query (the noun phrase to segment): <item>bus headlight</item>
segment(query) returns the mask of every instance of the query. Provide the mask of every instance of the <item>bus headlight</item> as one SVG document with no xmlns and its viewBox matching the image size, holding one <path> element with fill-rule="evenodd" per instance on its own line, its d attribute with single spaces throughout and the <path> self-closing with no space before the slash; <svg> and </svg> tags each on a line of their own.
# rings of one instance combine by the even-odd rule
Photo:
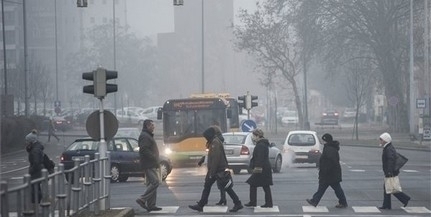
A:
<svg viewBox="0 0 431 217">
<path fill-rule="evenodd" d="M 172 152 L 172 150 L 171 149 L 167 147 L 166 149 L 165 147 L 165 153 L 166 155 L 170 155 Z"/>
</svg>

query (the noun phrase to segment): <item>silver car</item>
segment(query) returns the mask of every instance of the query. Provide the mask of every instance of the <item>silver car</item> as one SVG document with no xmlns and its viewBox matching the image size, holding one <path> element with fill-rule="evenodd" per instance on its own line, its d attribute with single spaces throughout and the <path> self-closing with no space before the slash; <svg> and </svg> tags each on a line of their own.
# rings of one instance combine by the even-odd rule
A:
<svg viewBox="0 0 431 217">
<path fill-rule="evenodd" d="M 229 132 L 227 133 L 223 133 L 224 141 L 224 148 L 228 163 L 230 168 L 233 170 L 234 174 L 239 174 L 242 169 L 246 169 L 250 174 L 252 171 L 250 168 L 250 161 L 253 155 L 253 152 L 255 145 L 252 141 L 252 132 Z M 278 149 L 274 143 L 271 143 L 269 150 L 269 159 L 274 173 L 278 173 L 281 171 L 282 163 L 282 155 L 280 149 Z"/>
</svg>

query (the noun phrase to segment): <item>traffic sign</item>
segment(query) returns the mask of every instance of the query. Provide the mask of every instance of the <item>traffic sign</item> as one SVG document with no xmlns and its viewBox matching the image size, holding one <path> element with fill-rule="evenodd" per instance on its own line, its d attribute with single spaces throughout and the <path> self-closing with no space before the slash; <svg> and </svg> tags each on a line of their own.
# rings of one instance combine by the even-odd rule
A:
<svg viewBox="0 0 431 217">
<path fill-rule="evenodd" d="M 114 115 L 109 111 L 108 110 L 104 110 L 104 128 L 105 140 L 108 140 L 114 137 L 117 132 L 118 128 L 118 121 Z M 96 140 L 100 140 L 100 126 L 99 111 L 97 110 L 92 113 L 91 113 L 87 119 L 86 124 L 86 129 L 89 136 Z"/>
<path fill-rule="evenodd" d="M 244 120 L 241 125 L 241 130 L 244 132 L 250 132 L 257 128 L 257 127 L 256 123 L 252 120 Z"/>
<path fill-rule="evenodd" d="M 57 115 L 60 113 L 61 113 L 61 108 L 59 107 L 55 107 L 55 109 L 54 110 Z"/>
</svg>

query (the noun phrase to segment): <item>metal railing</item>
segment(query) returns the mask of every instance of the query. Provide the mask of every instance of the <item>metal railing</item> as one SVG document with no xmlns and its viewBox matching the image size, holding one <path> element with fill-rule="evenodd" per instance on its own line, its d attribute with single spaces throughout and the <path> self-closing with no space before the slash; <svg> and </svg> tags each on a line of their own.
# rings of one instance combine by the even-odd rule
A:
<svg viewBox="0 0 431 217">
<path fill-rule="evenodd" d="M 22 184 L 9 188 L 9 181 L 1 181 L 1 217 L 9 217 L 11 212 L 16 212 L 18 217 L 24 216 L 27 217 L 52 217 L 57 216 L 62 217 L 75 215 L 85 209 L 88 209 L 98 215 L 101 210 L 105 210 L 110 208 L 110 171 L 110 154 L 108 152 L 105 158 L 100 158 L 100 154 L 96 152 L 94 160 L 90 160 L 90 156 L 86 154 L 84 163 L 80 163 L 79 159 L 74 160 L 74 167 L 66 171 L 62 163 L 58 164 L 53 173 L 50 175 L 46 169 L 42 169 L 42 177 L 32 180 L 29 174 L 24 175 Z"/>
</svg>

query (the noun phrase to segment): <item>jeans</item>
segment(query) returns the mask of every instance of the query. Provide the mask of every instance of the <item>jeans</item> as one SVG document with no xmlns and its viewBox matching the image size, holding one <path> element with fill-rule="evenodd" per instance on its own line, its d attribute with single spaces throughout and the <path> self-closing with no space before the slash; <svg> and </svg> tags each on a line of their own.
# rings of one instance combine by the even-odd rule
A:
<svg viewBox="0 0 431 217">
<path fill-rule="evenodd" d="M 158 172 L 158 168 L 149 168 L 145 169 L 145 175 L 147 186 L 147 188 L 145 192 L 140 198 L 146 202 L 148 207 L 151 208 L 156 206 L 157 193 L 157 189 L 160 183 Z"/>
<path fill-rule="evenodd" d="M 332 184 L 324 183 L 319 183 L 318 189 L 316 193 L 313 196 L 312 201 L 316 204 L 318 204 L 323 196 L 326 190 L 330 185 L 332 189 L 333 189 L 339 201 L 339 204 L 346 205 L 347 205 L 347 203 L 345 195 L 343 190 L 341 187 L 340 182 L 336 182 L 338 183 L 330 183 Z"/>
</svg>

